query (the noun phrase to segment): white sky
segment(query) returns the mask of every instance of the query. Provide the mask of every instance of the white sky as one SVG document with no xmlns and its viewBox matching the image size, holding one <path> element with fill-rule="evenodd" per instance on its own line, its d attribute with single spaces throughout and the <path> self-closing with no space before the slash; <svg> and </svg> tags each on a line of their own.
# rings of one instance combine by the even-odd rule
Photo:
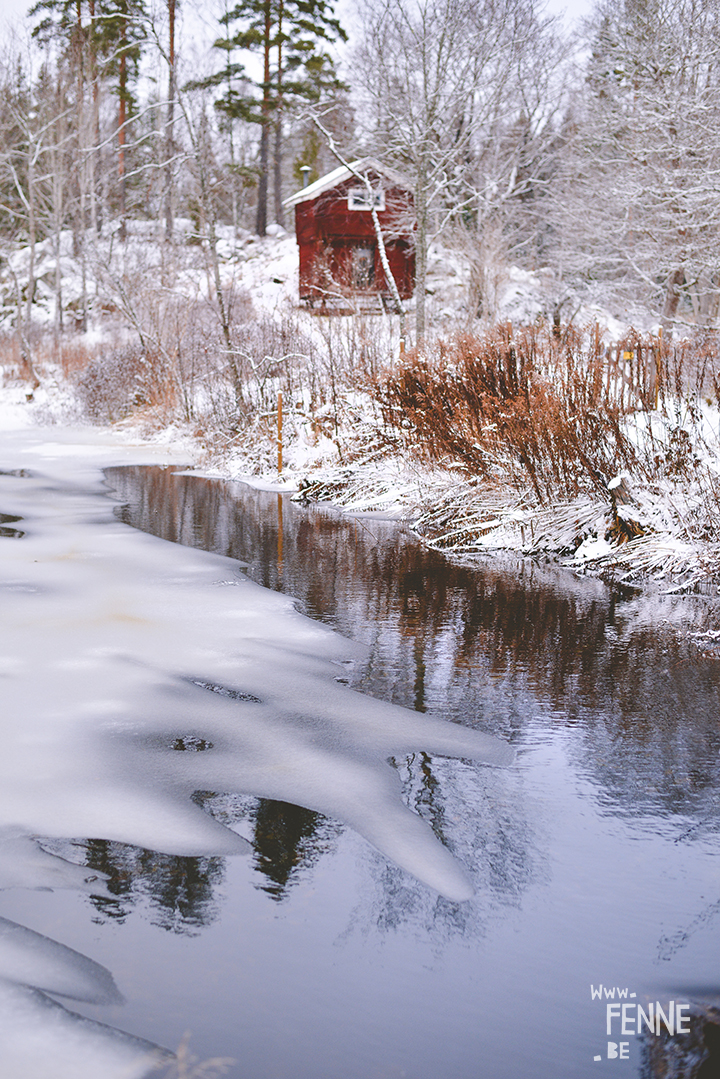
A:
<svg viewBox="0 0 720 1079">
<path fill-rule="evenodd" d="M 32 5 L 26 0 L 3 0 L 2 5 L 2 18 L 9 22 L 14 22 L 22 19 Z"/>
<path fill-rule="evenodd" d="M 559 13 L 566 12 L 570 19 L 575 20 L 589 13 L 593 6 L 592 0 L 546 0 L 547 10 L 553 13 Z"/>
<path fill-rule="evenodd" d="M 547 8 L 550 13 L 557 14 L 566 13 L 568 25 L 571 25 L 583 16 L 589 13 L 592 7 L 592 0 L 547 0 Z M 0 18 L 0 26 L 2 21 L 13 23 L 22 22 L 32 4 L 33 0 L 2 0 L 2 14 Z M 353 6 L 353 0 L 341 0 L 335 5 L 340 12 L 342 19 L 343 9 L 351 10 Z M 192 5 L 200 10 L 204 5 L 201 0 L 196 0 Z M 208 9 L 214 9 L 217 5 L 210 0 L 207 4 Z"/>
<path fill-rule="evenodd" d="M 585 16 L 590 14 L 593 7 L 593 0 L 547 0 L 547 9 L 549 14 L 565 14 L 567 24 L 572 25 Z"/>
</svg>

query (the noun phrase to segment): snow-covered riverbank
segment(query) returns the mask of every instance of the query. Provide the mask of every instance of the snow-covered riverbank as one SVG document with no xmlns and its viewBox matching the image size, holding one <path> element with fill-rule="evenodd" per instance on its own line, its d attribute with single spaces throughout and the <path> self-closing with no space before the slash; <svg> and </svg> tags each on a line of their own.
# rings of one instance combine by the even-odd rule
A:
<svg viewBox="0 0 720 1079">
<path fill-rule="evenodd" d="M 231 351 L 222 337 L 202 252 L 179 246 L 170 288 L 161 283 L 171 270 L 154 234 L 138 229 L 123 251 L 112 254 L 114 275 L 96 282 L 112 314 L 99 316 L 93 334 L 37 337 L 31 372 L 14 337 L 7 337 L 0 397 L 0 426 L 91 422 L 121 438 L 168 446 L 188 464 L 211 475 L 239 478 L 331 502 L 347 512 L 380 514 L 405 519 L 425 542 L 462 555 L 503 550 L 559 560 L 574 571 L 640 584 L 653 580 L 668 589 L 712 588 L 720 573 L 720 451 L 714 345 L 637 334 L 610 313 L 575 299 L 576 322 L 557 339 L 546 331 L 554 286 L 547 274 L 508 269 L 497 311 L 506 321 L 458 346 L 467 266 L 444 250 L 431 251 L 433 332 L 424 402 L 407 390 L 419 373 L 399 353 L 400 320 L 388 314 L 325 317 L 296 307 L 297 254 L 292 236 L 224 238 L 219 250 L 224 286 L 234 301 Z M 524 338 L 536 365 L 536 397 L 521 411 L 526 388 L 503 389 L 484 418 L 477 412 L 493 395 L 492 385 L 469 386 L 492 355 L 498 363 L 492 382 L 514 363 Z M 278 476 L 277 409 L 282 396 L 282 472 Z M 67 296 L 78 271 L 70 257 L 63 263 Z M 438 441 L 439 422 L 467 398 Z M 38 302 L 37 318 L 51 323 L 54 311 Z M 523 435 L 536 444 L 525 465 Z M 407 376 L 401 393 L 391 387 L 403 370 Z M 516 428 L 513 438 L 501 433 L 508 423 Z M 514 378 L 527 370 L 522 356 Z M 560 426 L 547 439 L 545 424 Z M 129 292 L 115 288 L 127 278 Z"/>
<path fill-rule="evenodd" d="M 334 440 L 321 432 L 306 417 L 286 411 L 283 472 L 267 464 L 276 456 L 276 431 L 271 423 L 248 440 L 208 440 L 206 431 L 199 435 L 190 424 L 165 418 L 155 410 L 142 411 L 112 426 L 92 428 L 98 440 L 107 439 L 113 444 L 144 447 L 136 452 L 147 461 L 162 458 L 187 465 L 203 475 L 243 480 L 261 488 L 288 492 L 298 499 L 327 501 L 348 514 L 377 516 L 406 521 L 424 542 L 451 555 L 488 555 L 503 551 L 557 562 L 574 572 L 661 590 L 714 592 L 720 569 L 720 544 L 707 534 L 700 518 L 712 511 L 712 495 L 695 483 L 670 482 L 644 483 L 626 472 L 612 478 L 605 495 L 585 493 L 574 499 L 542 507 L 515 491 L 493 489 L 452 469 L 439 467 L 377 445 L 378 410 L 366 396 L 355 393 L 342 404 L 342 425 Z M 0 429 L 30 428 L 50 422 L 56 433 L 79 411 L 70 386 L 60 380 L 41 385 L 29 403 L 22 383 L 0 389 Z M 708 477 L 720 470 L 717 410 L 704 405 L 702 446 L 688 442 Z M 654 424 L 658 447 L 668 441 L 667 422 L 640 414 L 639 425 Z M 338 460 L 339 439 L 348 453 L 350 460 Z"/>
</svg>

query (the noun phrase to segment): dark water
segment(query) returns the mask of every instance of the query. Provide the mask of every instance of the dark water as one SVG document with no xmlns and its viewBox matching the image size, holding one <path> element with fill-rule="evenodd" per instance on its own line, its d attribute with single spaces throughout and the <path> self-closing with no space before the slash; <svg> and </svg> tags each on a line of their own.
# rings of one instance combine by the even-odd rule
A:
<svg viewBox="0 0 720 1079">
<path fill-rule="evenodd" d="M 20 516 L 4 513 L 0 513 L 0 537 L 11 538 L 22 538 L 24 534 L 22 530 L 12 527 L 15 524 L 22 519 Z"/>
<path fill-rule="evenodd" d="M 186 1030 L 198 1055 L 232 1057 L 235 1079 L 370 1079 L 407 1076 L 413 1079 L 717 1075 L 720 937 L 719 658 L 697 631 L 716 628 L 712 612 L 691 599 L 646 598 L 531 563 L 455 563 L 420 547 L 408 531 L 384 521 L 350 518 L 236 484 L 174 474 L 171 469 L 108 469 L 122 521 L 164 538 L 229 556 L 256 582 L 295 597 L 300 610 L 366 646 L 366 658 L 343 677 L 369 694 L 499 734 L 518 748 L 518 765 L 503 771 L 419 754 L 397 762 L 408 801 L 471 870 L 478 897 L 461 905 L 441 899 L 386 862 L 348 829 L 310 810 L 278 802 L 198 790 L 195 799 L 220 820 L 233 823 L 254 844 L 252 860 L 179 858 L 103 841 L 86 843 L 86 864 L 109 874 L 111 898 L 90 897 L 102 953 L 129 1001 L 111 1021 L 162 1044 L 175 1044 Z M 689 1004 L 688 1034 L 631 1030 L 636 1002 L 661 1004 L 666 1015 L 670 1001 Z M 607 1001 L 592 994 L 601 985 L 628 993 L 625 1035 L 617 1012 L 607 1033 Z M 179 752 L 203 753 L 210 745 L 192 737 L 172 746 Z M 152 975 L 132 958 L 139 948 L 153 957 Z"/>
<path fill-rule="evenodd" d="M 355 687 L 420 711 L 436 711 L 448 719 L 482 723 L 499 735 L 518 740 L 527 726 L 527 699 L 556 723 L 581 732 L 585 745 L 613 743 L 623 748 L 622 759 L 607 760 L 598 777 L 620 805 L 625 797 L 630 811 L 637 814 L 643 796 L 675 813 L 697 810 L 718 778 L 720 671 L 712 645 L 692 633 L 717 626 L 716 614 L 698 609 L 699 599 L 643 598 L 636 589 L 612 589 L 592 579 L 576 579 L 565 570 L 521 560 L 499 566 L 491 560 L 458 562 L 420 546 L 409 531 L 389 521 L 347 517 L 321 506 L 303 507 L 282 496 L 231 483 L 173 473 L 173 469 L 107 469 L 107 480 L 125 504 L 116 511 L 124 522 L 166 539 L 241 560 L 245 573 L 256 582 L 294 597 L 301 611 L 368 647 L 368 660 L 353 677 Z"/>
</svg>

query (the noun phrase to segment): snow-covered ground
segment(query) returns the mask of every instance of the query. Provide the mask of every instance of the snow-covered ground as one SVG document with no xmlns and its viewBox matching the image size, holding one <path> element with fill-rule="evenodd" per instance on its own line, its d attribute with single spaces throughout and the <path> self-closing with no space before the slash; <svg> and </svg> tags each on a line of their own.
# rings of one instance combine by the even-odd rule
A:
<svg viewBox="0 0 720 1079">
<path fill-rule="evenodd" d="M 385 314 L 323 318 L 297 306 L 297 250 L 294 238 L 275 225 L 265 240 L 220 227 L 217 245 L 223 289 L 247 308 L 246 329 L 238 330 L 240 352 L 244 347 L 244 336 L 265 320 L 303 338 L 282 348 L 316 347 L 345 367 L 340 378 L 332 366 L 310 374 L 325 381 L 326 404 L 310 406 L 308 391 L 301 388 L 284 404 L 283 471 L 278 475 L 274 407 L 281 380 L 271 374 L 272 356 L 254 357 L 256 421 L 235 437 L 213 428 L 212 410 L 233 408 L 202 376 L 195 377 L 188 391 L 209 416 L 201 424 L 179 420 L 177 407 L 132 408 L 115 429 L 126 437 L 168 444 L 206 474 L 250 479 L 254 483 L 331 499 L 348 512 L 381 514 L 411 521 L 425 540 L 450 551 L 481 552 L 502 549 L 559 557 L 578 572 L 608 573 L 619 577 L 664 579 L 667 587 L 691 587 L 714 578 L 720 564 L 720 547 L 707 536 L 708 495 L 695 484 L 645 484 L 629 475 L 610 478 L 625 493 L 620 510 L 609 489 L 607 498 L 584 496 L 551 509 L 533 507 L 521 498 L 484 491 L 455 470 L 423 466 L 381 444 L 377 407 L 367 394 L 351 386 L 354 356 L 369 341 L 378 363 L 398 352 L 400 321 Z M 93 324 L 86 334 L 67 339 L 99 354 L 95 380 L 103 391 L 102 351 L 110 347 L 103 309 L 110 297 L 123 308 L 125 320 L 154 340 L 162 335 L 158 311 L 143 294 L 165 289 L 158 279 L 168 272 L 156 224 L 135 222 L 124 249 L 106 242 L 106 265 L 86 287 Z M 630 322 L 567 289 L 548 268 L 534 272 L 508 267 L 496 269 L 490 287 L 496 319 L 519 325 L 551 320 L 557 307 L 578 326 L 598 327 L 605 343 L 616 341 L 628 332 Z M 30 402 L 26 400 L 28 384 L 12 376 L 0 390 L 0 427 L 80 421 L 87 404 L 73 379 L 64 377 L 57 363 L 45 362 Z M 428 313 L 438 332 L 450 333 L 468 326 L 472 272 L 466 257 L 435 245 L 429 252 Z M 677 426 L 687 428 L 705 476 L 720 473 L 719 417 L 715 407 L 699 400 L 694 416 L 677 417 Z M 212 297 L 214 286 L 206 252 L 192 245 L 183 248 L 184 268 L 172 270 L 175 294 L 195 319 L 199 298 Z M 49 327 L 56 320 L 54 251 L 47 241 L 36 250 L 37 301 L 33 318 Z M 81 292 L 82 277 L 69 234 L 61 238 L 62 304 L 72 307 Z M 638 413 L 626 426 L 629 439 L 636 441 L 649 436 L 666 449 L 672 432 L 663 416 Z M 620 546 L 609 537 L 618 512 L 643 534 Z M 10 258 L 15 279 L 27 273 L 28 251 L 21 249 Z M 647 313 L 633 312 L 633 323 L 642 332 L 658 329 Z M 15 318 L 10 282 L 5 279 L 5 326 Z M 177 335 L 176 348 L 195 330 L 190 321 Z M 191 233 L 191 222 L 177 221 L 178 234 Z M 116 310 L 113 324 L 116 344 L 119 323 Z M 112 370 L 122 370 L 122 356 Z"/>
<path fill-rule="evenodd" d="M 632 326 L 641 333 L 657 330 L 657 319 L 642 310 L 614 311 L 567 286 L 548 266 L 531 272 L 512 265 L 499 267 L 485 274 L 489 324 L 509 321 L 520 326 L 544 319 L 551 322 L 555 308 L 560 304 L 563 323 L 571 318 L 578 325 L 600 324 L 607 340 L 617 340 Z M 236 236 L 231 227 L 218 226 L 217 248 L 223 285 L 244 290 L 251 296 L 255 312 L 272 314 L 297 308 L 298 282 L 298 256 L 295 238 L 279 226 L 270 226 L 269 235 L 262 240 L 243 230 Z M 110 227 L 108 240 L 94 242 L 93 253 L 85 269 L 85 290 L 91 312 L 96 299 L 103 300 L 101 280 L 104 274 L 145 273 L 150 286 L 157 284 L 152 269 L 164 260 L 161 226 L 155 222 L 127 222 L 129 238 L 123 248 L 115 241 Z M 437 244 L 430 246 L 428 259 L 427 302 L 429 319 L 442 331 L 470 328 L 477 313 L 470 309 L 473 301 L 472 268 L 466 256 Z M 34 267 L 36 295 L 33 311 L 33 323 L 52 327 L 56 318 L 57 277 L 54 239 L 36 244 Z M 83 272 L 79 258 L 73 256 L 73 237 L 69 231 L 60 236 L 60 288 L 66 328 L 73 325 L 67 313 L 76 308 L 83 291 Z M 0 272 L 0 291 L 3 297 L 0 329 L 14 326 L 17 304 L 15 282 L 26 279 L 30 260 L 28 248 L 19 248 L 8 258 L 8 267 Z M 187 265 L 175 286 L 189 296 L 211 292 L 214 287 L 202 247 L 184 248 Z M 178 237 L 191 235 L 192 222 L 179 218 L 175 224 Z M 196 258 L 187 258 L 188 250 L 195 250 Z M 415 305 L 412 300 L 405 306 L 410 313 Z M 106 276 L 105 287 L 112 285 Z"/>
</svg>

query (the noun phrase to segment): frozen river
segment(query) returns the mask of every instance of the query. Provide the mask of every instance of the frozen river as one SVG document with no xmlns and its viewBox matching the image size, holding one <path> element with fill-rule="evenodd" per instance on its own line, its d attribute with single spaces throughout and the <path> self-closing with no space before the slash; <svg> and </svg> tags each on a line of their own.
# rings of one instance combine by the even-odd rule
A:
<svg viewBox="0 0 720 1079">
<path fill-rule="evenodd" d="M 717 626 L 701 598 L 644 598 L 544 566 L 449 563 L 388 522 L 348 518 L 235 485 L 153 468 L 150 448 L 117 445 L 94 432 L 22 429 L 0 439 L 0 679 L 4 749 L 0 764 L 0 1078 L 104 1079 L 178 1074 L 163 1052 L 186 1044 L 199 1059 L 226 1058 L 232 1079 L 505 1079 L 716 1074 L 720 928 L 718 663 L 714 647 L 692 634 Z"/>
</svg>

